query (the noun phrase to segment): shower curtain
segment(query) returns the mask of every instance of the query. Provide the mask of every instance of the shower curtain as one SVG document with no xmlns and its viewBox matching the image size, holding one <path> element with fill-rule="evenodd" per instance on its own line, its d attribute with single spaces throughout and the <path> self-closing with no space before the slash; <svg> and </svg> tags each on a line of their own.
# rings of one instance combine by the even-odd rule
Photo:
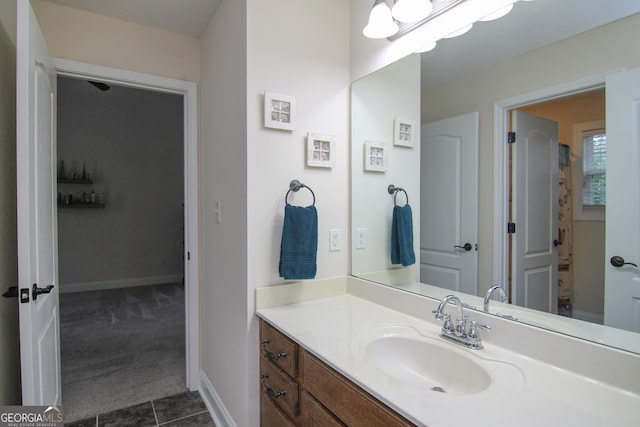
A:
<svg viewBox="0 0 640 427">
<path fill-rule="evenodd" d="M 570 317 L 572 316 L 572 292 L 573 288 L 572 277 L 572 243 L 571 234 L 572 214 L 571 210 L 572 204 L 571 196 L 570 146 L 563 144 L 559 144 L 559 177 L 558 181 L 559 185 L 558 197 L 559 205 L 558 234 L 557 238 L 559 243 L 558 248 L 558 314 Z"/>
</svg>

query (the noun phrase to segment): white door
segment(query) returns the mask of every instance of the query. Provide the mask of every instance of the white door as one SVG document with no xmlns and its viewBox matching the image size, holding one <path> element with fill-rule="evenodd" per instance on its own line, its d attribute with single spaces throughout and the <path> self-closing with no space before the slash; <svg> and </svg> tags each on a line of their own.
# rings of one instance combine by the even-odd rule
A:
<svg viewBox="0 0 640 427">
<path fill-rule="evenodd" d="M 477 276 L 478 148 L 479 113 L 475 112 L 422 125 L 421 167 L 420 281 L 429 284 L 453 290 L 478 295 Z"/>
<path fill-rule="evenodd" d="M 607 142 L 606 194 L 605 279 L 605 325 L 640 332 L 640 270 L 629 263 L 616 268 L 611 261 L 612 257 L 617 256 L 640 267 L 640 175 L 637 168 L 640 162 L 640 68 L 607 77 L 606 82 L 606 120 Z"/>
<path fill-rule="evenodd" d="M 557 270 L 558 190 L 558 123 L 519 111 L 512 111 L 512 129 L 516 134 L 512 154 L 512 217 L 515 224 L 515 232 L 512 237 L 512 302 L 518 305 L 547 312 L 557 313 Z"/>
<path fill-rule="evenodd" d="M 56 78 L 54 66 L 32 10 L 29 1 L 17 1 L 17 20 L 17 215 L 18 237 L 18 265 L 20 345 L 23 405 L 60 405 L 61 399 L 60 357 L 59 334 L 57 253 L 55 185 L 55 124 Z M 37 294 L 37 288 L 49 293 Z"/>
</svg>

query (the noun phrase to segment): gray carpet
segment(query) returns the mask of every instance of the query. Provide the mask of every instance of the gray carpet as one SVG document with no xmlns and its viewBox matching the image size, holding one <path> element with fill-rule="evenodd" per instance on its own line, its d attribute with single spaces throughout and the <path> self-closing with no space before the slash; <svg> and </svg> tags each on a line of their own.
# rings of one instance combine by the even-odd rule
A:
<svg viewBox="0 0 640 427">
<path fill-rule="evenodd" d="M 185 346 L 184 289 L 183 284 L 166 284 L 133 288 L 65 294 L 60 294 L 60 312 L 62 383 L 62 398 L 65 421 L 69 422 L 187 391 L 185 385 Z"/>
</svg>

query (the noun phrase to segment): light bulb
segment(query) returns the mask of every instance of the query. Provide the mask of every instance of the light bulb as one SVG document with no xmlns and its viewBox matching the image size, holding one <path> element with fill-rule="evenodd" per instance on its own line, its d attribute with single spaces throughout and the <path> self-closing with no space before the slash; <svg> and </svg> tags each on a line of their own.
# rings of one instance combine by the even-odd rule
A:
<svg viewBox="0 0 640 427">
<path fill-rule="evenodd" d="M 368 23 L 363 30 L 363 35 L 369 38 L 377 39 L 389 37 L 397 32 L 399 28 L 397 24 L 393 20 L 390 9 L 385 0 L 376 0 L 370 14 Z"/>
<path fill-rule="evenodd" d="M 433 7 L 430 0 L 396 0 L 396 1 L 392 9 L 392 15 L 397 21 L 404 22 L 414 22 L 419 21 L 427 17 L 431 12 Z"/>
</svg>

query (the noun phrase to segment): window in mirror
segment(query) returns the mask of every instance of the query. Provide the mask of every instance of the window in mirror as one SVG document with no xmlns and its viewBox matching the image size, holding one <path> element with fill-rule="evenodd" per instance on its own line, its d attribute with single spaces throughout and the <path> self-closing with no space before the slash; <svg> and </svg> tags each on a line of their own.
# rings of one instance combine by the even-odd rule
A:
<svg viewBox="0 0 640 427">
<path fill-rule="evenodd" d="M 583 206 L 604 206 L 606 198 L 606 143 L 607 141 L 606 134 L 600 133 L 583 137 L 583 174 L 584 178 L 583 191 Z"/>
<path fill-rule="evenodd" d="M 576 160 L 573 167 L 576 196 L 573 200 L 579 205 L 574 206 L 574 219 L 581 220 L 604 221 L 606 198 L 606 149 L 607 139 L 603 121 L 598 121 L 574 125 L 574 135 Z"/>
</svg>

